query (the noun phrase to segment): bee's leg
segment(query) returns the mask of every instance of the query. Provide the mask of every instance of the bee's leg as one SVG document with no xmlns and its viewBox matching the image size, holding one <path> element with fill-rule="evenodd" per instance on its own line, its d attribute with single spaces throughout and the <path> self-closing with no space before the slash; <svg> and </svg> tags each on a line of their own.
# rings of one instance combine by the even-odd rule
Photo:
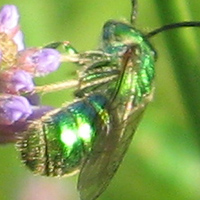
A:
<svg viewBox="0 0 200 200">
<path fill-rule="evenodd" d="M 50 84 L 42 86 L 36 86 L 34 91 L 32 92 L 35 93 L 41 93 L 43 94 L 57 91 L 65 89 L 73 88 L 78 86 L 79 82 L 78 80 L 72 80 L 74 79 L 66 81 L 65 81 L 52 84 Z"/>
</svg>

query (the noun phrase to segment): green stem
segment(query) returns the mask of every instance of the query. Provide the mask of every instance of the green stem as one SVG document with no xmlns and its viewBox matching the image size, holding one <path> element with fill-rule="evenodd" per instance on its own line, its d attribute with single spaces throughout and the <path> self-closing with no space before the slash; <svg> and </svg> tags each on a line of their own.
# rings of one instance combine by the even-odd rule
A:
<svg viewBox="0 0 200 200">
<path fill-rule="evenodd" d="M 192 28 L 189 30 L 183 30 L 183 29 L 166 32 L 164 35 L 167 46 L 170 55 L 172 59 L 173 64 L 173 68 L 183 99 L 189 117 L 196 133 L 198 140 L 200 136 L 199 132 L 200 128 L 200 68 L 199 51 L 197 51 L 198 47 L 198 40 L 195 40 L 195 36 L 197 29 Z M 165 1 L 155 0 L 159 16 L 162 24 L 166 24 L 178 22 L 183 21 L 188 21 L 188 19 L 181 19 L 185 11 L 184 9 L 181 17 L 180 8 L 181 6 L 177 7 L 177 1 Z M 183 4 L 185 3 L 183 0 Z"/>
</svg>

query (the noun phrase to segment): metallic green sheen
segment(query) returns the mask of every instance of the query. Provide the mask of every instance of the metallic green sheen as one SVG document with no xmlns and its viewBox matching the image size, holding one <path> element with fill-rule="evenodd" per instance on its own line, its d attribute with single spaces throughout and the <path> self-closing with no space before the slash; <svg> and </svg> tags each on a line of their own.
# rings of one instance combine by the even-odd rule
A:
<svg viewBox="0 0 200 200">
<path fill-rule="evenodd" d="M 109 124 L 109 115 L 104 108 L 107 100 L 100 95 L 93 95 L 84 100 L 73 103 L 67 106 L 47 114 L 39 120 L 33 122 L 24 133 L 24 137 L 20 139 L 17 145 L 21 152 L 23 162 L 35 173 L 48 176 L 61 176 L 73 173 L 79 170 L 83 162 L 92 149 L 93 144 L 95 140 L 99 123 L 104 124 Z"/>
<path fill-rule="evenodd" d="M 151 45 L 145 37 L 144 34 L 139 31 L 131 26 L 125 23 L 111 20 L 104 25 L 103 32 L 103 47 L 105 50 L 105 52 L 113 54 L 113 59 L 117 59 L 121 56 L 119 67 L 121 67 L 124 71 L 123 80 L 121 80 L 119 91 L 121 95 L 120 94 L 121 101 L 125 101 L 126 94 L 131 92 L 134 96 L 134 106 L 138 105 L 148 95 L 152 92 L 153 85 L 152 85 L 155 73 L 154 65 L 155 61 L 155 53 Z M 131 55 L 128 59 L 127 66 L 126 66 L 122 66 L 122 61 L 126 52 L 130 47 L 131 51 Z M 125 71 L 122 67 L 125 67 Z M 117 58 L 114 56 L 117 55 Z"/>
<path fill-rule="evenodd" d="M 112 98 L 113 94 L 117 91 L 117 95 L 114 100 L 116 103 L 125 102 L 129 101 L 129 97 L 131 96 L 134 106 L 136 106 L 143 102 L 145 98 L 151 94 L 153 87 L 153 83 L 155 72 L 154 66 L 155 62 L 155 52 L 153 48 L 143 33 L 142 33 L 128 24 L 114 20 L 106 22 L 103 28 L 102 45 L 102 49 L 105 55 L 110 55 L 109 59 L 102 61 L 99 57 L 95 60 L 92 56 L 93 61 L 90 65 L 85 67 L 80 73 L 80 88 L 76 91 L 77 97 L 83 97 L 92 94 L 96 92 L 104 94 L 108 98 Z M 86 55 L 89 57 L 89 54 Z"/>
<path fill-rule="evenodd" d="M 100 73 L 109 66 L 111 76 L 108 76 L 108 81 L 102 85 L 99 79 L 99 86 L 95 82 L 98 79 L 94 76 L 99 72 L 95 71 L 93 66 L 98 66 L 99 62 L 99 59 L 93 60 L 92 64 L 82 71 L 90 71 L 90 73 L 84 73 L 84 79 L 87 80 L 87 76 L 93 77 L 89 86 L 87 86 L 87 90 L 83 87 L 78 89 L 84 94 L 81 95 L 90 95 L 98 92 L 107 97 L 108 101 L 107 108 L 109 112 L 109 123 L 105 129 L 100 124 L 98 132 L 97 141 L 94 145 L 91 156 L 88 157 L 81 169 L 78 181 L 78 189 L 82 200 L 94 200 L 105 190 L 118 168 L 129 146 L 135 131 L 141 118 L 146 106 L 150 101 L 152 97 L 154 74 L 155 53 L 152 47 L 145 37 L 145 35 L 131 26 L 125 23 L 117 21 L 109 21 L 103 26 L 102 49 L 106 55 L 110 55 L 110 59 L 107 59 L 106 65 L 102 64 L 100 69 Z M 79 84 L 84 86 L 84 81 Z M 116 73 L 111 73 L 115 71 L 119 71 Z M 113 74 L 115 77 L 111 78 Z M 102 79 L 106 80 L 103 76 Z"/>
</svg>

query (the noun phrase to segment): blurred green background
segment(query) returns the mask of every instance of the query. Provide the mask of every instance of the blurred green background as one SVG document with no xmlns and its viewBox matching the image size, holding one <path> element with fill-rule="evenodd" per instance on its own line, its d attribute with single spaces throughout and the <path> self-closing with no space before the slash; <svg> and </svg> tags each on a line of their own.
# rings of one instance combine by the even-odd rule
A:
<svg viewBox="0 0 200 200">
<path fill-rule="evenodd" d="M 156 64 L 155 96 L 153 102 L 149 105 L 122 164 L 107 190 L 99 199 L 104 200 L 198 200 L 200 199 L 200 81 L 200 30 L 196 28 L 169 31 L 150 39 L 158 54 L 158 60 Z M 27 46 L 41 46 L 51 42 L 68 40 L 80 51 L 95 49 L 99 45 L 102 26 L 109 19 L 129 19 L 131 9 L 129 0 L 81 0 L 42 0 L 38 1 L 32 0 L 21 0 L 5 1 L 1 0 L 0 5 L 9 4 L 14 4 L 18 6 L 21 16 L 20 24 L 25 36 L 25 42 Z M 59 179 L 51 178 L 35 177 L 23 166 L 13 145 L 0 146 L 0 200 L 77 200 L 78 196 L 75 188 L 77 176 Z M 138 0 L 138 16 L 136 24 L 137 28 L 145 32 L 149 31 L 164 24 L 187 20 L 200 20 L 200 1 L 190 0 L 163 1 L 159 0 Z M 37 80 L 39 85 L 45 82 L 53 82 L 70 79 L 77 67 L 67 66 L 62 67 L 59 71 L 44 79 Z M 48 95 L 42 97 L 43 103 L 59 106 L 64 102 L 71 100 L 67 91 L 61 93 Z"/>
</svg>

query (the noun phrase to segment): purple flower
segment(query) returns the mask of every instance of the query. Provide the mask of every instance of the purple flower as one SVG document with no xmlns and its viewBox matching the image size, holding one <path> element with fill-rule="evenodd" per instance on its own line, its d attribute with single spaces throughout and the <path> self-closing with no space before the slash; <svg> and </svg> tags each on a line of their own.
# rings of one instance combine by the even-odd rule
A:
<svg viewBox="0 0 200 200">
<path fill-rule="evenodd" d="M 23 36 L 23 35 L 19 28 L 18 24 L 19 16 L 17 8 L 13 5 L 4 5 L 0 11 L 0 48 L 1 60 L 0 58 L 1 69 L 8 68 L 12 67 L 15 64 L 16 60 L 17 52 L 24 49 Z"/>
<path fill-rule="evenodd" d="M 52 72 L 57 70 L 60 64 L 60 54 L 57 50 L 48 48 L 42 49 L 30 48 L 25 50 L 20 52 L 19 51 L 17 63 L 16 67 L 17 67 L 26 71 L 30 73 L 34 76 L 39 76 L 46 75 Z"/>
<path fill-rule="evenodd" d="M 40 74 L 47 74 L 57 70 L 60 64 L 60 54 L 57 50 L 48 48 L 44 49 L 42 49 L 37 52 L 32 56 L 32 60 L 34 64 L 35 64 L 37 69 L 35 70 Z"/>
<path fill-rule="evenodd" d="M 30 104 L 34 106 L 35 106 L 39 105 L 40 101 L 40 98 L 38 94 L 36 93 L 32 93 L 27 96 L 26 97 Z"/>
<path fill-rule="evenodd" d="M 15 72 L 11 78 L 11 80 L 10 81 L 13 86 L 14 84 L 14 87 L 16 91 L 25 92 L 29 92 L 33 90 L 34 88 L 34 84 L 32 78 L 30 74 L 22 70 L 17 70 L 19 71 L 15 71 Z"/>
<path fill-rule="evenodd" d="M 18 51 L 20 51 L 24 49 L 25 48 L 23 39 L 24 37 L 23 33 L 21 33 L 23 32 L 19 30 L 15 35 L 14 34 L 13 40 L 17 46 L 18 47 Z"/>
<path fill-rule="evenodd" d="M 32 114 L 32 110 L 31 106 L 26 98 L 21 96 L 11 95 L 3 95 L 1 96 L 0 97 L 0 124 L 4 125 L 8 125 L 12 124 L 17 121 L 22 121 L 24 120 Z"/>
<path fill-rule="evenodd" d="M 46 113 L 54 108 L 48 106 L 40 105 L 38 93 L 34 93 L 35 89 L 33 78 L 36 76 L 43 76 L 57 70 L 61 61 L 60 54 L 57 50 L 49 48 L 24 48 L 23 34 L 18 25 L 19 17 L 17 8 L 13 5 L 4 5 L 0 11 L 0 143 L 16 142 L 16 135 L 20 134 L 28 128 L 28 124 L 33 120 L 41 118 Z"/>
<path fill-rule="evenodd" d="M 1 124 L 0 125 L 0 144 L 12 143 L 17 141 L 18 135 L 18 134 L 20 135 L 23 131 L 27 130 L 28 125 L 30 121 L 30 120 L 34 120 L 39 118 L 45 114 L 47 112 L 53 110 L 53 108 L 49 106 L 41 106 L 37 107 L 34 107 L 33 110 L 32 114 L 25 120 L 23 121 L 17 121 L 9 125 Z M 1 121 L 1 117 L 0 118 Z M 1 113 L 0 115 L 1 116 Z"/>
<path fill-rule="evenodd" d="M 8 71 L 2 71 L 0 74 L 0 92 L 5 93 L 13 94 L 17 94 L 21 92 L 28 92 L 33 91 L 34 87 L 34 82 L 33 84 L 32 76 L 28 73 L 22 70 L 12 70 Z"/>
<path fill-rule="evenodd" d="M 8 33 L 18 25 L 19 16 L 17 8 L 13 5 L 5 5 L 5 7 L 4 5 L 0 11 L 0 31 L 3 32 Z"/>
<path fill-rule="evenodd" d="M 33 120 L 41 118 L 44 114 L 48 112 L 53 110 L 54 108 L 50 106 L 37 106 L 33 107 L 33 112 L 27 119 L 29 120 Z"/>
<path fill-rule="evenodd" d="M 17 46 L 18 51 L 24 49 L 23 39 L 23 35 L 21 31 L 20 31 L 18 26 L 19 16 L 18 11 L 16 7 L 17 6 L 11 5 L 4 5 L 0 11 L 0 32 L 3 33 L 4 33 L 9 36 L 10 39 L 14 41 L 14 42 Z"/>
</svg>

